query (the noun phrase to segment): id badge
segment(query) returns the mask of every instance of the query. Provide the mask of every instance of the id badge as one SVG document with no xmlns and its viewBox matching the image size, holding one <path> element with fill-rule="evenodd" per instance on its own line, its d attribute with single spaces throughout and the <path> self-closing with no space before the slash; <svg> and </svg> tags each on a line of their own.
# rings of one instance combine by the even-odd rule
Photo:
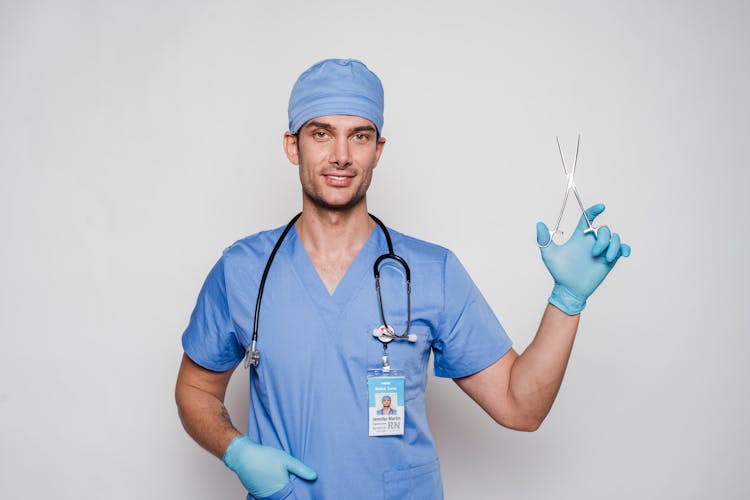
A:
<svg viewBox="0 0 750 500">
<path fill-rule="evenodd" d="M 404 435 L 406 409 L 404 395 L 404 384 L 405 378 L 399 370 L 386 370 L 378 369 L 368 371 L 369 423 L 369 436 L 385 436 Z"/>
</svg>

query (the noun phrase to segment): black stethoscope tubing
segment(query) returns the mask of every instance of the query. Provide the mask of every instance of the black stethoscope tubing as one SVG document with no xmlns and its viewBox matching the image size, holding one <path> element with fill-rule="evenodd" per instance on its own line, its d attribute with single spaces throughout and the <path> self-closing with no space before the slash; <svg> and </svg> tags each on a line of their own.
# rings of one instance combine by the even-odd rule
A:
<svg viewBox="0 0 750 500">
<path fill-rule="evenodd" d="M 410 269 L 405 259 L 394 253 L 392 241 L 388 230 L 381 220 L 371 214 L 368 214 L 380 228 L 385 236 L 388 248 L 388 253 L 380 255 L 376 260 L 373 266 L 373 273 L 375 281 L 380 314 L 386 331 L 392 332 L 387 336 L 391 339 L 407 339 L 409 336 L 411 313 L 410 295 L 411 289 L 410 283 L 411 277 Z M 407 296 L 407 322 L 405 332 L 399 335 L 395 334 L 385 319 L 380 286 L 380 272 L 379 267 L 382 262 L 389 259 L 397 261 L 403 268 L 405 272 Z M 261 279 L 257 296 L 253 324 L 253 332 L 250 346 L 247 351 L 246 368 L 252 365 L 257 367 L 260 359 L 260 353 L 257 349 L 259 319 L 263 293 L 268 274 L 276 254 L 289 231 L 302 214 L 302 211 L 292 218 L 280 235 L 271 252 L 265 266 Z"/>
</svg>

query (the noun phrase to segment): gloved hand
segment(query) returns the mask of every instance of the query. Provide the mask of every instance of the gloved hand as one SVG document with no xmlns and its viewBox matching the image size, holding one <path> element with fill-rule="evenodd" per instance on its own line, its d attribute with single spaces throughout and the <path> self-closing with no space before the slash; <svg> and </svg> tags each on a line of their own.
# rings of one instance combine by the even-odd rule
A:
<svg viewBox="0 0 750 500">
<path fill-rule="evenodd" d="M 612 234 L 607 227 L 601 227 L 596 235 L 592 232 L 584 234 L 584 230 L 589 228 L 583 214 L 573 234 L 562 246 L 550 241 L 550 234 L 545 223 L 537 222 L 537 242 L 541 247 L 549 242 L 549 246 L 541 248 L 541 255 L 544 263 L 554 280 L 554 288 L 548 301 L 569 315 L 579 314 L 584 308 L 587 299 L 601 283 L 621 256 L 628 257 L 631 252 L 631 247 L 621 243 L 618 233 Z M 603 212 L 605 207 L 602 203 L 591 207 L 586 211 L 590 221 Z"/>
<path fill-rule="evenodd" d="M 290 472 L 306 480 L 314 480 L 318 477 L 316 472 L 294 457 L 279 449 L 258 444 L 245 434 L 234 438 L 230 443 L 222 459 L 225 465 L 235 472 L 246 489 L 255 497 L 261 498 L 269 496 L 285 487 L 290 479 Z"/>
</svg>

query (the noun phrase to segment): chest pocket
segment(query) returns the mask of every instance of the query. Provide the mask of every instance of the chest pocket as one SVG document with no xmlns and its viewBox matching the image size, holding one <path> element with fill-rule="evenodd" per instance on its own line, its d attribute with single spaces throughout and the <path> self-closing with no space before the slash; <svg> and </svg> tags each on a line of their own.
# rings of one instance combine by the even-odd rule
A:
<svg viewBox="0 0 750 500">
<path fill-rule="evenodd" d="M 410 342 L 406 340 L 393 340 L 386 345 L 391 369 L 401 371 L 405 378 L 405 400 L 409 401 L 417 397 L 424 397 L 427 378 L 427 367 L 429 356 L 429 343 L 430 331 L 428 327 L 420 325 L 413 325 L 409 333 L 417 336 L 416 342 Z M 367 341 L 367 369 L 382 368 L 383 345 L 374 335 Z M 396 330 L 400 334 L 404 330 Z"/>
</svg>

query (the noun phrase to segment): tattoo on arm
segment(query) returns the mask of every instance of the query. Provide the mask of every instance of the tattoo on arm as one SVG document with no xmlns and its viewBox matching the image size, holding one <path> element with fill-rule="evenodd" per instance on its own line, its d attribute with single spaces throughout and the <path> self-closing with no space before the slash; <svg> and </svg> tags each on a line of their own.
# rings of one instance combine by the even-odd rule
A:
<svg viewBox="0 0 750 500">
<path fill-rule="evenodd" d="M 221 404 L 220 411 L 220 417 L 223 418 L 231 427 L 231 419 L 228 411 L 224 404 Z"/>
</svg>

